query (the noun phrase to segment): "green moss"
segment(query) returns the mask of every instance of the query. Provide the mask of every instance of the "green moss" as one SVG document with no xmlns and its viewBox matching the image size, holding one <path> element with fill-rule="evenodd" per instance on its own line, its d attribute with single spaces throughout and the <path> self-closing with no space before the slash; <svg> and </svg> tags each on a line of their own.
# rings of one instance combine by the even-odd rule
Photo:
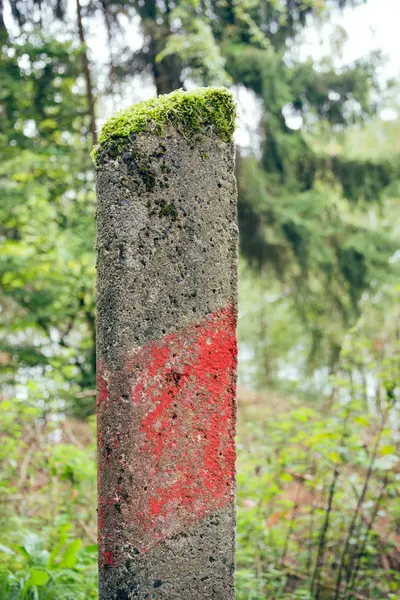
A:
<svg viewBox="0 0 400 600">
<path fill-rule="evenodd" d="M 149 131 L 161 135 L 166 124 L 171 124 L 187 139 L 193 139 L 194 134 L 201 133 L 208 128 L 215 132 L 223 141 L 231 142 L 235 128 L 236 114 L 236 107 L 231 93 L 225 88 L 208 87 L 186 92 L 179 90 L 131 106 L 110 119 L 104 124 L 99 139 L 99 145 L 95 147 L 92 153 L 93 162 L 97 164 L 102 151 L 110 152 L 115 156 L 120 150 L 127 137 L 131 139 L 136 135 Z"/>
<path fill-rule="evenodd" d="M 175 220 L 178 216 L 178 212 L 175 206 L 172 202 L 168 202 L 165 200 L 163 200 L 159 203 L 160 205 L 159 217 L 164 216 L 171 217 L 172 220 Z"/>
<path fill-rule="evenodd" d="M 156 182 L 156 177 L 151 165 L 150 161 L 142 157 L 131 149 L 129 153 L 130 157 L 123 162 L 126 162 L 129 175 L 135 178 L 139 178 L 144 185 L 147 192 L 151 192 L 154 187 Z"/>
</svg>

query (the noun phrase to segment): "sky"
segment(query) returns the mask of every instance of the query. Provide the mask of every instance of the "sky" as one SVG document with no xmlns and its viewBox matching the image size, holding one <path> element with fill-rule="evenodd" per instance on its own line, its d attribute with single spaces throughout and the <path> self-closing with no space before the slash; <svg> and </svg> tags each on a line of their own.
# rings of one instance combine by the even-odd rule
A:
<svg viewBox="0 0 400 600">
<path fill-rule="evenodd" d="M 343 11 L 337 11 L 333 24 L 343 27 L 347 33 L 347 39 L 343 47 L 343 55 L 337 58 L 337 64 L 343 64 L 350 63 L 375 50 L 381 51 L 385 58 L 385 64 L 382 69 L 381 75 L 383 79 L 396 77 L 400 79 L 399 25 L 400 21 L 400 0 L 368 0 L 367 3 L 354 9 L 348 8 Z M 306 33 L 307 38 L 301 51 L 301 57 L 326 55 L 330 53 L 328 41 L 333 28 L 330 24 L 320 27 L 310 27 Z"/>
</svg>

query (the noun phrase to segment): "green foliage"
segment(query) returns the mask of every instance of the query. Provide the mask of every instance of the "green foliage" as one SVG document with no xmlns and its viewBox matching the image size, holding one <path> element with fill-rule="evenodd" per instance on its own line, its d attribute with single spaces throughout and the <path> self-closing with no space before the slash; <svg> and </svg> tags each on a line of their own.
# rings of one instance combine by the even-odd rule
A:
<svg viewBox="0 0 400 600">
<path fill-rule="evenodd" d="M 286 295 L 289 280 L 291 303 L 307 328 L 310 371 L 321 366 L 331 369 L 338 356 L 346 329 L 359 316 L 362 295 L 393 276 L 387 261 L 396 244 L 385 211 L 386 195 L 398 179 L 398 169 L 394 157 L 350 156 L 345 146 L 345 131 L 375 114 L 379 88 L 375 71 L 380 59 L 374 55 L 337 70 L 330 61 L 298 61 L 295 50 L 297 39 L 308 15 L 330 16 L 326 3 L 310 2 L 268 2 L 265 8 L 255 2 L 213 3 L 208 11 L 201 2 L 177 3 L 168 11 L 153 3 L 116 3 L 98 8 L 103 11 L 110 38 L 110 75 L 113 81 L 146 71 L 152 75 L 159 91 L 172 91 L 176 85 L 230 81 L 253 92 L 260 108 L 260 157 L 238 155 L 239 216 L 242 254 L 255 272 L 268 271 L 267 286 L 276 289 L 279 296 Z M 92 413 L 95 364 L 94 339 L 94 177 L 87 156 L 89 123 L 81 87 L 76 85 L 81 66 L 81 48 L 75 50 L 76 45 L 22 33 L 24 45 L 8 42 L 3 47 L 5 119 L 3 134 L 10 145 L 3 152 L 0 177 L 4 199 L 5 251 L 0 260 L 1 285 L 9 306 L 1 347 L 11 358 L 5 368 L 10 381 L 19 365 L 55 368 L 69 388 L 59 393 L 67 404 L 77 393 L 72 408 L 81 414 Z M 225 139 L 232 138 L 235 108 L 227 90 L 180 92 L 136 105 L 106 122 L 100 137 L 101 148 L 113 154 L 120 152 L 126 137 L 153 126 L 158 130 L 171 118 L 190 137 L 208 122 Z M 126 51 L 114 54 L 116 23 L 121 12 L 137 12 L 147 43 L 129 59 Z M 373 229 L 365 217 L 365 206 L 380 203 L 386 227 Z M 10 332 L 15 310 L 21 323 L 18 344 Z M 148 190 L 152 184 L 147 164 L 137 163 Z M 302 126 L 295 131 L 288 126 L 287 113 L 301 118 Z M 19 23 L 30 17 L 22 3 L 14 10 Z M 326 138 L 343 136 L 333 153 L 324 143 Z M 323 316 L 324 309 L 338 323 L 337 329 L 325 326 L 331 317 Z M 53 7 L 57 18 L 65 14 Z"/>
<path fill-rule="evenodd" d="M 317 587 L 321 598 L 333 598 L 339 567 L 342 563 L 341 600 L 353 600 L 360 596 L 378 600 L 395 598 L 400 584 L 396 548 L 399 517 L 398 496 L 398 443 L 394 435 L 397 425 L 399 390 L 399 344 L 394 317 L 399 296 L 399 287 L 387 288 L 382 311 L 382 298 L 365 308 L 365 320 L 349 333 L 340 358 L 340 367 L 330 381 L 330 391 L 324 402 L 314 403 L 297 398 L 285 399 L 265 390 L 254 406 L 239 395 L 238 461 L 237 598 L 259 600 L 272 596 L 280 600 L 292 598 L 315 600 Z M 47 419 L 40 403 L 15 401 L 1 403 L 2 493 L 3 521 L 8 525 L 0 532 L 0 589 L 5 599 L 96 599 L 96 549 L 87 533 L 95 532 L 95 459 L 90 428 L 75 421 Z M 381 556 L 388 556 L 389 568 L 382 565 Z M 365 372 L 374 381 L 373 386 L 364 379 Z M 352 544 L 346 545 L 351 530 Z"/>
<path fill-rule="evenodd" d="M 19 542 L 12 547 L 0 546 L 0 556 L 5 558 L 2 565 L 4 569 L 0 575 L 0 600 L 29 600 L 33 598 L 40 600 L 86 600 L 97 598 L 96 584 L 97 580 L 96 566 L 97 550 L 97 545 L 87 546 L 81 550 L 81 542 L 79 538 L 72 541 L 68 539 L 68 525 L 60 527 L 54 546 L 48 551 L 43 548 L 43 542 L 37 534 L 30 532 L 21 534 Z"/>
<path fill-rule="evenodd" d="M 225 70 L 225 61 L 214 37 L 211 25 L 204 20 L 198 13 L 199 6 L 197 2 L 185 4 L 180 3 L 172 10 L 171 21 L 180 22 L 181 26 L 179 30 L 169 35 L 165 47 L 156 57 L 156 62 L 160 63 L 167 57 L 179 56 L 184 64 L 189 68 L 188 77 L 202 85 L 225 85 L 231 82 Z"/>
<path fill-rule="evenodd" d="M 224 141 L 231 141 L 235 127 L 236 117 L 236 107 L 231 93 L 224 88 L 198 88 L 189 92 L 178 90 L 166 95 L 136 104 L 108 120 L 103 127 L 99 139 L 99 146 L 95 148 L 92 155 L 95 165 L 100 154 L 116 141 L 120 142 L 129 137 L 147 131 L 153 131 L 158 134 L 162 133 L 164 127 L 169 124 L 173 126 L 187 139 L 191 139 L 196 134 L 201 133 L 209 129 L 214 132 Z"/>
<path fill-rule="evenodd" d="M 397 443 L 393 443 L 393 425 L 397 417 L 398 388 L 393 395 L 393 385 L 399 382 L 398 340 L 386 344 L 384 351 L 362 335 L 367 333 L 361 325 L 349 337 L 341 357 L 341 370 L 331 381 L 330 404 L 323 407 L 298 401 L 290 402 L 265 391 L 263 404 L 243 406 L 239 423 L 238 506 L 238 548 L 237 555 L 238 599 L 260 600 L 266 597 L 285 598 L 320 598 L 350 600 L 357 598 L 396 598 L 399 592 L 400 580 L 397 559 L 387 563 L 381 558 L 395 553 L 398 527 L 396 521 L 398 488 L 397 473 L 399 457 Z M 363 377 L 364 368 L 377 385 L 373 393 Z"/>
<path fill-rule="evenodd" d="M 341 185 L 344 197 L 352 202 L 363 201 L 372 203 L 376 203 L 380 201 L 384 192 L 392 181 L 399 178 L 399 172 L 393 161 L 384 161 L 378 162 L 370 160 L 357 160 L 335 156 L 328 159 L 333 175 L 337 178 Z"/>
<path fill-rule="evenodd" d="M 39 402 L 13 400 L 0 403 L 1 421 L 0 429 L 2 470 L 0 484 L 0 497 L 3 527 L 0 536 L 0 598 L 6 600 L 87 600 L 97 597 L 97 547 L 92 540 L 95 529 L 93 508 L 96 501 L 96 468 L 93 444 L 83 446 L 71 431 L 75 422 L 67 423 L 62 414 L 51 413 Z M 91 439 L 92 435 L 89 429 L 86 434 Z"/>
<path fill-rule="evenodd" d="M 259 147 L 236 151 L 241 242 L 239 335 L 240 345 L 239 381 L 249 389 L 260 390 L 255 406 L 239 397 L 237 600 L 291 599 L 392 600 L 399 595 L 398 395 L 399 391 L 398 284 L 399 195 L 398 122 L 385 123 L 377 118 L 378 103 L 388 104 L 377 77 L 378 54 L 338 69 L 330 59 L 300 61 L 297 40 L 310 16 L 328 19 L 333 6 L 348 7 L 361 2 L 316 0 L 208 2 L 94 1 L 82 6 L 83 29 L 95 30 L 104 17 L 109 53 L 109 73 L 76 37 L 77 23 L 62 1 L 46 3 L 11 0 L 10 32 L 0 16 L 1 55 L 0 134 L 1 241 L 0 270 L 2 325 L 0 332 L 1 383 L 5 386 L 0 406 L 0 519 L 0 599 L 83 599 L 96 597 L 95 451 L 92 422 L 87 418 L 95 409 L 94 174 L 89 154 L 91 144 L 90 91 L 103 100 L 97 104 L 100 117 L 105 107 L 124 103 L 135 75 L 150 77 L 160 94 L 174 94 L 133 107 L 107 123 L 100 138 L 101 150 L 119 153 L 127 136 L 172 122 L 190 139 L 207 124 L 227 142 L 232 138 L 236 110 L 228 90 L 174 91 L 199 85 L 233 85 L 254 98 Z M 124 33 L 123 20 L 138 23 L 144 41 L 138 49 Z M 154 209 L 173 220 L 175 206 L 161 202 Z M 88 68 L 94 87 L 91 91 L 81 69 L 86 57 L 93 58 Z M 148 164 L 137 163 L 148 188 L 152 185 Z M 66 20 L 60 28 L 53 20 Z"/>
<path fill-rule="evenodd" d="M 347 329 L 355 323 L 362 311 L 362 299 L 374 293 L 378 287 L 396 280 L 399 264 L 390 262 L 398 247 L 396 230 L 393 226 L 397 221 L 398 211 L 389 199 L 385 200 L 383 216 L 374 210 L 374 221 L 367 217 L 362 205 L 357 209 L 344 202 L 338 190 L 321 182 L 308 192 L 296 193 L 271 183 L 253 157 L 239 160 L 239 213 L 241 225 L 241 249 L 256 276 L 243 264 L 242 277 L 255 291 L 241 295 L 244 316 L 243 327 L 239 319 L 239 330 L 242 342 L 252 349 L 252 356 L 259 368 L 253 380 L 253 387 L 268 385 L 287 385 L 287 372 L 280 367 L 286 360 L 296 374 L 295 381 L 305 383 L 308 371 L 311 376 L 320 368 L 334 369 Z M 255 301 L 258 305 L 256 309 L 250 307 Z M 393 215 L 390 221 L 384 214 Z"/>
<path fill-rule="evenodd" d="M 0 187 L 3 201 L 0 208 L 2 244 L 0 255 L 0 281 L 4 310 L 0 343 L 4 358 L 1 365 L 6 381 L 18 379 L 24 369 L 36 367 L 43 374 L 42 387 L 52 388 L 52 394 L 69 403 L 71 395 L 83 389 L 94 388 L 95 368 L 94 343 L 94 202 L 93 175 L 88 154 L 90 144 L 83 133 L 87 118 L 83 116 L 82 97 L 75 84 L 79 72 L 78 57 L 69 44 L 45 40 L 35 35 L 27 39 L 24 46 L 9 44 L 2 47 L 4 126 L 0 133 L 2 144 L 0 174 Z M 93 397 L 74 404 L 82 413 L 93 411 Z M 57 382 L 57 393 L 53 386 Z"/>
</svg>

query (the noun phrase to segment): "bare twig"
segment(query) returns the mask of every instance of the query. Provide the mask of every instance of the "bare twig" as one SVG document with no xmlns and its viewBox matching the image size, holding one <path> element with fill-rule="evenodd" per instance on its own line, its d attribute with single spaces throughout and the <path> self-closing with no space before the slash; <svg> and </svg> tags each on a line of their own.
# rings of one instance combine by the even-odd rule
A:
<svg viewBox="0 0 400 600">
<path fill-rule="evenodd" d="M 26 480 L 28 468 L 34 452 L 36 448 L 35 446 L 30 446 L 24 457 L 24 458 L 21 464 L 20 470 L 20 474 L 18 482 L 18 488 L 21 488 Z"/>
<path fill-rule="evenodd" d="M 372 528 L 378 514 L 379 509 L 385 493 L 388 480 L 388 474 L 386 474 L 381 487 L 380 492 L 375 501 L 373 509 L 365 531 L 358 548 L 352 568 L 350 580 L 348 583 L 348 589 L 351 594 L 355 589 L 357 585 L 360 574 L 360 570 L 359 569 L 361 560 L 365 553 L 365 551 Z"/>
<path fill-rule="evenodd" d="M 354 533 L 357 523 L 367 491 L 378 449 L 383 429 L 388 415 L 389 405 L 388 405 L 383 413 L 377 434 L 375 440 L 369 463 L 367 472 L 364 481 L 361 493 L 356 506 L 350 525 L 345 542 L 340 561 L 338 573 L 336 581 L 336 588 L 334 600 L 339 600 L 341 593 L 341 584 L 346 562 L 350 547 L 350 543 Z"/>
<path fill-rule="evenodd" d="M 296 488 L 294 503 L 292 510 L 290 521 L 288 527 L 280 562 L 281 566 L 284 562 L 286 557 L 290 538 L 292 534 L 298 507 L 298 498 L 301 487 L 299 483 Z"/>
<path fill-rule="evenodd" d="M 332 510 L 333 502 L 337 481 L 340 473 L 338 468 L 336 466 L 329 489 L 328 503 L 323 524 L 321 528 L 318 547 L 317 557 L 315 566 L 311 581 L 310 590 L 312 596 L 317 600 L 319 597 L 321 589 L 320 581 L 326 542 L 326 538 L 330 522 L 330 517 Z"/>
<path fill-rule="evenodd" d="M 283 565 L 286 570 L 290 573 L 292 573 L 299 579 L 306 581 L 309 579 L 309 575 L 291 564 L 287 560 Z M 354 593 L 353 597 L 357 600 L 371 600 L 363 595 L 359 593 Z M 336 586 L 328 583 L 324 583 L 323 588 L 327 590 L 334 591 Z"/>
<path fill-rule="evenodd" d="M 84 448 L 83 444 L 77 439 L 69 425 L 67 421 L 65 421 L 63 425 L 63 428 L 67 436 L 71 443 L 75 444 L 77 447 Z"/>
<path fill-rule="evenodd" d="M 82 520 L 79 520 L 78 522 L 79 524 L 85 532 L 90 540 L 94 543 L 97 543 L 97 539 L 96 537 L 90 530 Z"/>
</svg>

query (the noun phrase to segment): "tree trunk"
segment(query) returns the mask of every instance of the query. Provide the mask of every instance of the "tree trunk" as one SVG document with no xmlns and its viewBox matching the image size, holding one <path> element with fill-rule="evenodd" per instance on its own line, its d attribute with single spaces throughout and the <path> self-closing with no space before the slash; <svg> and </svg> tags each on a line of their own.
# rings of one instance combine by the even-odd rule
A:
<svg viewBox="0 0 400 600">
<path fill-rule="evenodd" d="M 86 84 L 87 99 L 88 105 L 88 110 L 90 118 L 90 128 L 93 145 L 96 145 L 98 140 L 96 128 L 95 102 L 94 98 L 92 80 L 86 45 L 85 41 L 85 37 L 82 19 L 82 12 L 80 2 L 80 0 L 76 0 L 77 20 L 79 37 L 81 45 L 81 55 L 82 69 Z"/>
<path fill-rule="evenodd" d="M 182 82 L 176 59 L 172 56 L 168 56 L 160 63 L 153 62 L 153 71 L 154 79 L 158 94 L 166 94 L 182 87 Z"/>
<path fill-rule="evenodd" d="M 116 67 L 114 57 L 112 43 L 113 42 L 112 35 L 111 22 L 109 10 L 109 0 L 101 0 L 101 6 L 102 4 L 105 25 L 106 27 L 110 61 L 109 64 L 109 68 L 110 90 L 112 97 L 113 105 L 115 109 L 115 104 L 114 94 L 117 81 Z"/>
<path fill-rule="evenodd" d="M 149 38 L 149 46 L 147 56 L 148 63 L 151 69 L 158 94 L 167 94 L 182 87 L 183 83 L 181 76 L 182 68 L 178 56 L 171 55 L 164 58 L 161 62 L 157 62 L 156 58 L 160 52 L 164 49 L 171 31 L 170 28 L 170 8 L 168 2 L 166 4 L 166 12 L 160 13 L 157 3 L 153 0 L 148 0 L 140 12 L 144 36 Z M 157 23 L 158 17 L 162 17 L 163 21 L 162 25 Z"/>
</svg>

